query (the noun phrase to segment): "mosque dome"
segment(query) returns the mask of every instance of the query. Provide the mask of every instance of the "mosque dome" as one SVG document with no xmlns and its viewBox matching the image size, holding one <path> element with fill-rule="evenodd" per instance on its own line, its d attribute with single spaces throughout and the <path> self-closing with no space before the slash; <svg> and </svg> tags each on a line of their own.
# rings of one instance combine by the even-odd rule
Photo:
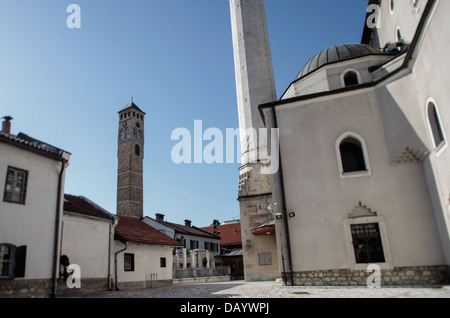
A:
<svg viewBox="0 0 450 318">
<path fill-rule="evenodd" d="M 297 80 L 298 79 L 309 74 L 325 65 L 333 63 L 339 62 L 370 55 L 386 55 L 387 53 L 381 50 L 366 44 L 345 44 L 326 49 L 315 56 L 303 67 L 297 76 Z"/>
</svg>

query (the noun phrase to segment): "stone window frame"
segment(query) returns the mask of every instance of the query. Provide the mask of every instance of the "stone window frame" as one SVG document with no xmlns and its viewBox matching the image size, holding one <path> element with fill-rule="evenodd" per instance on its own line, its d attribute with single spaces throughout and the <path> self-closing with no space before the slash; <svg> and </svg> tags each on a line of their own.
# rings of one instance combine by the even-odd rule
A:
<svg viewBox="0 0 450 318">
<path fill-rule="evenodd" d="M 381 267 L 379 269 L 392 269 L 394 268 L 391 254 L 389 240 L 388 240 L 386 224 L 384 216 L 378 215 L 375 211 L 374 213 L 368 212 L 367 216 L 350 214 L 348 218 L 343 221 L 345 240 L 347 249 L 348 259 L 348 268 L 355 270 L 367 270 L 367 267 L 371 264 L 375 264 Z M 353 240 L 351 230 L 351 225 L 364 224 L 369 224 L 372 223 L 377 223 L 379 227 L 385 260 L 385 262 L 381 263 L 356 263 L 354 251 Z M 372 214 L 372 216 L 368 215 Z"/>
<path fill-rule="evenodd" d="M 366 142 L 363 137 L 356 133 L 351 131 L 347 131 L 338 137 L 335 143 L 335 147 L 338 165 L 338 169 L 340 178 L 343 179 L 359 177 L 365 177 L 372 176 L 371 168 L 368 151 Z M 340 146 L 342 142 L 348 138 L 353 138 L 357 140 L 361 144 L 366 170 L 362 171 L 348 172 L 344 172 L 341 155 Z"/>
<path fill-rule="evenodd" d="M 396 29 L 395 34 L 396 42 L 398 42 L 402 41 L 403 37 L 400 27 L 401 26 L 397 26 Z"/>
<path fill-rule="evenodd" d="M 359 71 L 353 68 L 348 68 L 350 69 L 346 69 L 345 71 L 341 73 L 340 78 L 341 83 L 342 87 L 346 87 L 355 86 L 353 85 L 351 85 L 347 86 L 345 82 L 345 77 L 350 73 L 354 73 L 356 76 L 358 84 L 354 84 L 357 85 L 361 84 L 361 76 Z"/>
<path fill-rule="evenodd" d="M 395 4 L 394 0 L 389 0 L 389 11 L 391 15 L 394 13 L 395 8 Z"/>
<path fill-rule="evenodd" d="M 432 143 L 433 147 L 433 151 L 437 154 L 435 155 L 438 156 L 448 147 L 448 144 L 445 131 L 442 124 L 442 118 L 439 109 L 438 104 L 434 98 L 430 97 L 426 99 L 425 108 L 425 118 Z M 435 137 L 434 135 L 429 116 L 429 112 L 430 104 L 432 104 L 436 113 L 440 131 L 442 135 L 443 139 L 443 141 L 438 145 L 436 145 Z"/>
</svg>

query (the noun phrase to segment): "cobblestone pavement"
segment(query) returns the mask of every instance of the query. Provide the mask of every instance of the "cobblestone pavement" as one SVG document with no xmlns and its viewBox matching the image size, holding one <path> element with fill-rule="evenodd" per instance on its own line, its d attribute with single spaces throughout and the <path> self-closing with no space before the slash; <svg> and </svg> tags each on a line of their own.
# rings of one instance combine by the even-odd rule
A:
<svg viewBox="0 0 450 318">
<path fill-rule="evenodd" d="M 420 287 L 383 287 L 379 289 L 371 289 L 364 287 L 311 287 L 285 286 L 281 283 L 277 282 L 257 282 L 229 281 L 231 282 L 210 283 L 180 284 L 150 289 L 114 291 L 72 296 L 76 298 L 217 298 L 329 298 L 450 298 L 450 286 Z"/>
</svg>

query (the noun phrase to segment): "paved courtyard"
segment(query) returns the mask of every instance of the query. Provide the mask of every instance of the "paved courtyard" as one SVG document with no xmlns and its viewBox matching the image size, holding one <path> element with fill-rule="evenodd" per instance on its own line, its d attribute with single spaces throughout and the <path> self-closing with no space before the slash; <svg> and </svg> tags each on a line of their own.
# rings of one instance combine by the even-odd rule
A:
<svg viewBox="0 0 450 318">
<path fill-rule="evenodd" d="M 285 286 L 279 282 L 257 282 L 229 281 L 231 282 L 181 284 L 157 288 L 138 290 L 131 290 L 104 292 L 82 295 L 71 296 L 81 298 L 215 298 L 213 299 L 222 298 L 294 298 L 450 298 L 450 286 L 422 287 L 382 287 L 379 289 L 371 289 L 364 287 L 311 287 Z"/>
</svg>

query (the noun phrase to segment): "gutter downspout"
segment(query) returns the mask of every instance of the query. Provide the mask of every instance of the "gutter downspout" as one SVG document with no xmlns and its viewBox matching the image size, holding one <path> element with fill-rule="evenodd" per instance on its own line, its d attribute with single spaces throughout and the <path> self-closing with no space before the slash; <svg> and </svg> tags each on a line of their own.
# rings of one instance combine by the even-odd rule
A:
<svg viewBox="0 0 450 318">
<path fill-rule="evenodd" d="M 118 220 L 116 217 L 112 216 L 111 217 L 111 222 L 109 226 L 109 230 L 108 249 L 108 272 L 107 276 L 108 284 L 107 282 L 108 290 L 109 291 L 113 290 L 112 289 L 111 282 L 111 254 L 112 238 L 113 228 L 115 228 L 117 224 Z"/>
<path fill-rule="evenodd" d="M 111 273 L 110 267 L 111 265 L 111 241 L 112 227 L 114 220 L 113 218 L 111 224 L 109 224 L 109 230 L 108 249 L 108 268 L 107 281 L 108 291 L 111 291 L 111 281 L 110 283 Z"/>
<path fill-rule="evenodd" d="M 56 297 L 56 290 L 58 271 L 58 257 L 59 241 L 60 225 L 61 217 L 60 219 L 61 213 L 62 179 L 64 174 L 65 168 L 67 161 L 66 159 L 61 159 L 61 168 L 58 179 L 57 197 L 55 223 L 54 249 L 53 262 L 53 269 L 52 286 L 50 296 L 52 298 Z"/>
<path fill-rule="evenodd" d="M 286 203 L 285 192 L 283 172 L 282 166 L 281 155 L 281 151 L 279 151 L 279 167 L 278 171 L 280 192 L 282 204 L 282 211 L 286 240 L 287 256 L 290 276 L 290 280 L 291 286 L 294 286 L 292 256 L 290 238 L 288 222 L 288 217 L 286 209 Z M 274 128 L 278 128 L 277 118 L 275 108 L 272 106 L 271 108 Z M 284 261 L 283 262 L 283 268 L 284 266 Z M 284 259 L 284 254 L 282 258 Z M 285 282 L 286 284 L 286 279 Z"/>
<path fill-rule="evenodd" d="M 115 272 L 115 290 L 120 290 L 118 289 L 117 274 L 117 255 L 122 252 L 126 250 L 127 250 L 128 246 L 128 242 L 125 242 L 125 248 L 116 252 L 114 256 Z"/>
</svg>

